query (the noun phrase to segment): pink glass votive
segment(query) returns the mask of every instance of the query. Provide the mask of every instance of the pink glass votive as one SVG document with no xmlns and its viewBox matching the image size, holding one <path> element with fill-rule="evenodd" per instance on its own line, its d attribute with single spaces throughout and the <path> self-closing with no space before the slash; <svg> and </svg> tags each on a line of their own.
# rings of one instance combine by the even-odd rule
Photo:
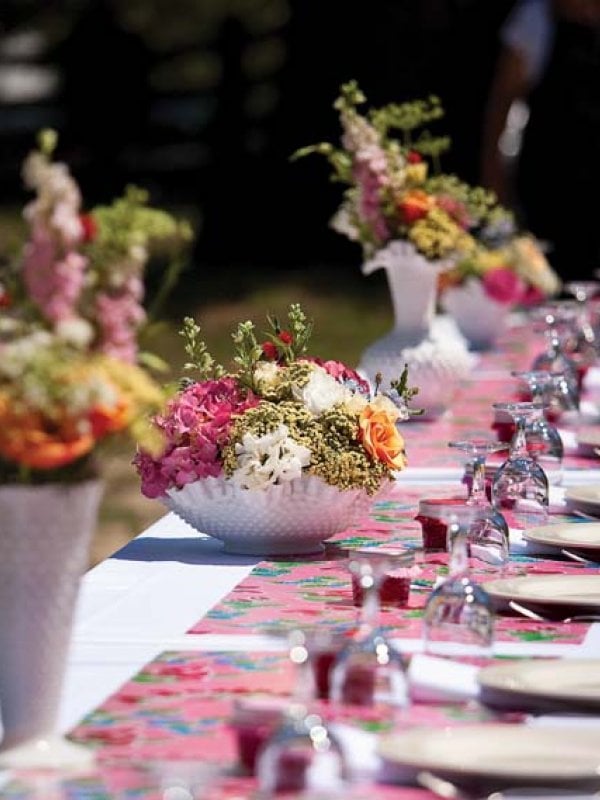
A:
<svg viewBox="0 0 600 800">
<path fill-rule="evenodd" d="M 447 527 L 446 520 L 451 512 L 452 507 L 465 506 L 465 498 L 430 498 L 420 500 L 418 515 L 414 518 L 421 523 L 422 529 L 423 550 L 427 552 L 440 551 L 447 551 Z"/>
<path fill-rule="evenodd" d="M 371 664 L 363 664 L 357 663 L 351 665 L 348 670 L 343 687 L 341 699 L 342 703 L 347 705 L 362 706 L 371 706 L 374 704 L 375 690 L 375 667 Z"/>
<path fill-rule="evenodd" d="M 238 753 L 238 761 L 248 775 L 254 775 L 258 755 L 265 744 L 277 728 L 283 721 L 288 704 L 285 700 L 277 698 L 252 696 L 245 698 L 236 698 L 234 706 L 234 711 L 229 724 L 236 734 Z"/>
</svg>

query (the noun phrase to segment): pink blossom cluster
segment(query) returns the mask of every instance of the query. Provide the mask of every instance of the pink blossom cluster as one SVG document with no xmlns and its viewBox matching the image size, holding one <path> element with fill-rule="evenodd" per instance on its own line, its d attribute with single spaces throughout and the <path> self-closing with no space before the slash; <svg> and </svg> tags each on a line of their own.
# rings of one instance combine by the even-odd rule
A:
<svg viewBox="0 0 600 800">
<path fill-rule="evenodd" d="M 534 305 L 543 299 L 543 295 L 540 290 L 531 285 L 528 286 L 520 276 L 512 270 L 506 267 L 500 267 L 488 271 L 483 275 L 482 282 L 486 294 L 497 302 L 508 305 Z"/>
<path fill-rule="evenodd" d="M 458 225 L 466 231 L 473 225 L 473 221 L 470 217 L 466 205 L 459 200 L 448 195 L 440 195 L 436 196 L 436 204 Z"/>
<path fill-rule="evenodd" d="M 137 330 L 145 318 L 145 311 L 141 303 L 144 296 L 144 285 L 138 276 L 130 275 L 118 290 L 110 293 L 101 291 L 96 297 L 95 306 L 96 317 L 100 331 L 99 350 L 104 353 L 128 363 L 135 363 L 137 355 Z"/>
<path fill-rule="evenodd" d="M 259 399 L 250 392 L 245 394 L 233 377 L 226 377 L 221 379 L 194 384 L 170 401 L 165 414 L 155 419 L 156 425 L 165 437 L 166 444 L 161 457 L 155 458 L 144 452 L 137 453 L 134 462 L 141 477 L 143 494 L 150 498 L 160 497 L 170 488 L 180 488 L 189 483 L 211 476 L 218 477 L 223 470 L 219 452 L 229 438 L 233 414 L 239 414 L 259 404 Z"/>
<path fill-rule="evenodd" d="M 344 129 L 342 141 L 346 150 L 353 154 L 353 176 L 359 191 L 358 212 L 362 221 L 368 226 L 379 241 L 383 242 L 389 240 L 390 233 L 381 209 L 380 190 L 390 184 L 390 171 L 386 154 L 380 143 L 380 138 L 376 129 L 361 117 L 355 114 L 343 114 L 342 121 Z"/>
<path fill-rule="evenodd" d="M 388 177 L 377 170 L 377 160 L 372 160 L 368 157 L 364 158 L 359 154 L 354 162 L 353 175 L 359 190 L 359 199 L 358 212 L 361 219 L 371 230 L 378 241 L 383 242 L 389 239 L 390 233 L 386 222 L 381 210 L 380 190 Z"/>
<path fill-rule="evenodd" d="M 55 324 L 78 317 L 77 306 L 83 288 L 87 259 L 75 250 L 70 249 L 60 255 L 55 240 L 39 220 L 34 226 L 31 238 L 25 248 L 23 263 L 23 276 L 25 285 L 31 299 L 49 321 Z"/>
<path fill-rule="evenodd" d="M 36 198 L 25 207 L 24 215 L 31 227 L 31 237 L 25 249 L 23 266 L 25 286 L 31 298 L 46 318 L 54 324 L 79 317 L 77 307 L 83 286 L 87 259 L 76 250 L 82 240 L 84 232 L 80 219 L 81 196 L 77 185 L 64 164 L 50 162 L 45 156 L 39 153 L 32 153 L 24 164 L 24 175 L 27 186 L 36 192 Z"/>
</svg>

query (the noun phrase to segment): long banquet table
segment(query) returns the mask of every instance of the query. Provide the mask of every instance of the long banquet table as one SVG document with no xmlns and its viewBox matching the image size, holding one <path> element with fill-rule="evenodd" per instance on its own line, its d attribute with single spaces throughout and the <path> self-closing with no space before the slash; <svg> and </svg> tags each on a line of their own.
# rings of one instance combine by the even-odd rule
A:
<svg viewBox="0 0 600 800">
<path fill-rule="evenodd" d="M 222 554 L 220 543 L 199 534 L 170 513 L 85 576 L 79 601 L 59 723 L 61 730 L 97 748 L 100 758 L 186 759 L 219 763 L 235 773 L 235 741 L 227 723 L 234 698 L 252 691 L 288 696 L 292 679 L 282 643 L 265 634 L 265 624 L 275 621 L 301 626 L 316 622 L 332 626 L 349 625 L 356 616 L 342 555 L 347 547 L 386 543 L 417 546 L 421 528 L 414 519 L 420 497 L 461 495 L 462 466 L 446 442 L 475 434 L 490 435 L 492 401 L 514 398 L 516 385 L 509 370 L 527 367 L 536 348 L 524 328 L 514 327 L 495 352 L 480 356 L 469 380 L 463 385 L 451 411 L 435 422 L 410 422 L 404 429 L 410 465 L 399 477 L 392 496 L 374 507 L 370 516 L 352 529 L 335 537 L 322 556 L 271 560 Z M 495 656 L 600 657 L 600 624 L 541 623 L 509 616 L 498 618 Z M 414 583 L 407 610 L 382 610 L 382 620 L 401 652 L 408 655 L 422 650 L 420 613 L 436 576 L 435 564 Z M 504 718 L 479 706 L 451 703 L 415 704 L 411 712 L 415 720 L 432 726 Z M 525 549 L 515 551 L 510 561 L 513 574 L 588 571 L 571 562 L 531 556 Z M 600 483 L 599 461 L 579 456 L 574 449 L 565 459 L 564 484 Z M 69 783 L 69 799 L 116 797 L 101 780 L 96 787 L 90 780 Z M 425 798 L 428 793 L 415 787 L 375 787 L 369 797 Z M 233 777 L 224 797 L 250 798 L 255 784 L 251 780 Z M 4 776 L 10 780 L 0 792 L 3 798 L 23 797 L 18 776 Z M 155 796 L 134 788 L 118 797 L 150 798 Z M 588 376 L 589 393 L 594 393 L 595 371 Z M 556 512 L 565 515 L 558 490 Z M 484 567 L 474 577 L 490 577 Z"/>
</svg>

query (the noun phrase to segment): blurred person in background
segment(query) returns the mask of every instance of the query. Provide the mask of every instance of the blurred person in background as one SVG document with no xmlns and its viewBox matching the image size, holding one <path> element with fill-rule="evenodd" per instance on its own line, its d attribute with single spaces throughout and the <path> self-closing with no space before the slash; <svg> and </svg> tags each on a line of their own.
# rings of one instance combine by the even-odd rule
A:
<svg viewBox="0 0 600 800">
<path fill-rule="evenodd" d="M 589 278 L 600 268 L 600 228 L 597 223 L 597 192 L 600 181 L 600 0 L 518 0 L 500 32 L 502 48 L 497 63 L 485 115 L 482 155 L 482 182 L 497 192 L 503 201 L 517 206 L 523 225 L 550 245 L 549 259 L 564 279 Z M 510 165 L 516 161 L 514 173 Z"/>
</svg>

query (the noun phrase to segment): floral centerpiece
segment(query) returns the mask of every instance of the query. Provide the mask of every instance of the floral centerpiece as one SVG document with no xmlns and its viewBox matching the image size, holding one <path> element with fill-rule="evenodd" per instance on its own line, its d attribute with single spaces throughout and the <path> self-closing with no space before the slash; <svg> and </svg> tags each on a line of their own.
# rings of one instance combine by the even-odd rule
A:
<svg viewBox="0 0 600 800">
<path fill-rule="evenodd" d="M 109 435 L 129 428 L 138 439 L 148 411 L 161 405 L 164 391 L 145 369 L 147 364 L 157 365 L 157 359 L 139 350 L 138 340 L 145 322 L 143 273 L 152 251 L 168 246 L 175 254 L 190 237 L 189 227 L 164 212 L 148 207 L 145 192 L 131 188 L 111 206 L 97 208 L 87 214 L 82 213 L 80 190 L 64 164 L 51 161 L 54 139 L 48 132 L 41 139 L 41 149 L 30 154 L 24 165 L 25 185 L 36 193 L 24 212 L 30 232 L 20 260 L 5 271 L 1 279 L 3 303 L 0 312 L 0 483 L 56 483 L 89 476 L 96 445 Z"/>
<path fill-rule="evenodd" d="M 493 194 L 479 187 L 470 186 L 455 176 L 441 172 L 440 160 L 450 143 L 446 136 L 432 136 L 426 127 L 442 118 L 443 110 L 437 98 L 387 105 L 364 113 L 359 109 L 366 99 L 354 81 L 343 86 L 335 107 L 339 113 L 342 134 L 340 146 L 322 143 L 298 150 L 295 157 L 316 153 L 325 156 L 332 167 L 334 180 L 345 186 L 342 202 L 331 223 L 334 229 L 361 245 L 364 259 L 363 271 L 366 275 L 379 268 L 385 268 L 390 289 L 395 320 L 392 332 L 366 350 L 359 367 L 372 379 L 379 370 L 386 376 L 397 371 L 398 364 L 407 362 L 421 391 L 420 400 L 429 416 L 435 416 L 447 406 L 458 383 L 469 372 L 471 360 L 462 341 L 433 326 L 438 275 L 479 248 L 479 233 L 489 227 L 505 224 L 510 217 L 497 203 Z"/>
<path fill-rule="evenodd" d="M 164 449 L 158 457 L 141 449 L 135 460 L 144 494 L 161 500 L 199 530 L 224 540 L 227 551 L 258 554 L 313 552 L 321 548 L 322 541 L 350 524 L 406 464 L 404 441 L 396 425 L 410 416 L 408 403 L 416 391 L 408 388 L 406 369 L 384 394 L 378 383 L 373 394 L 366 382 L 352 369 L 339 362 L 312 358 L 307 355 L 311 326 L 300 306 L 290 305 L 286 326 L 271 316 L 266 340 L 260 344 L 252 322 L 241 323 L 233 335 L 235 351 L 233 372 L 215 362 L 201 337 L 200 327 L 188 317 L 183 328 L 190 369 L 197 373 L 199 381 L 188 380 L 153 423 L 164 438 Z"/>
<path fill-rule="evenodd" d="M 79 579 L 86 566 L 101 493 L 95 460 L 100 444 L 116 433 L 128 431 L 153 448 L 153 431 L 146 435 L 145 417 L 163 406 L 165 392 L 145 367 L 157 359 L 140 351 L 138 343 L 145 322 L 143 273 L 148 259 L 158 246 L 177 254 L 190 236 L 189 227 L 161 211 L 148 207 L 145 193 L 132 189 L 112 205 L 83 214 L 81 192 L 66 165 L 51 160 L 56 138 L 50 131 L 40 136 L 40 149 L 30 154 L 24 163 L 24 180 L 35 196 L 23 212 L 29 228 L 28 239 L 18 260 L 4 268 L 0 277 L 0 599 L 0 705 L 2 709 L 3 736 L 0 748 L 0 767 L 79 766 L 89 762 L 90 754 L 54 735 L 53 731 Z M 165 271 L 169 282 L 175 277 L 176 265 Z"/>
<path fill-rule="evenodd" d="M 539 244 L 533 237 L 525 234 L 516 235 L 508 229 L 503 235 L 488 239 L 493 230 L 482 231 L 486 244 L 477 243 L 468 254 L 457 260 L 453 267 L 440 275 L 439 284 L 441 306 L 454 317 L 461 331 L 476 348 L 488 348 L 504 329 L 508 311 L 516 306 L 529 307 L 557 293 L 560 288 L 559 278 L 549 265 Z"/>
</svg>

